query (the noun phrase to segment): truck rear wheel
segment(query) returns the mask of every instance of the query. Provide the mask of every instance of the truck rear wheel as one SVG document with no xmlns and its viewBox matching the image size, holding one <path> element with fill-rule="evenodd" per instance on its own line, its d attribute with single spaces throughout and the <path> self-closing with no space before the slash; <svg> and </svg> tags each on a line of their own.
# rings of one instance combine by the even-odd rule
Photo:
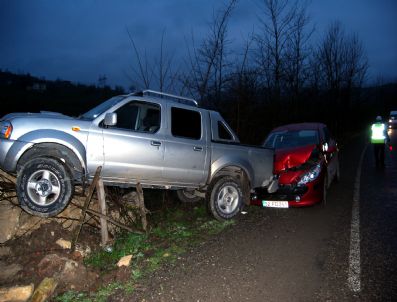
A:
<svg viewBox="0 0 397 302">
<path fill-rule="evenodd" d="M 18 199 L 22 208 L 30 214 L 42 217 L 49 217 L 54 216 L 63 211 L 68 204 L 73 194 L 73 182 L 69 174 L 64 165 L 54 159 L 48 158 L 36 158 L 27 162 L 18 174 L 17 181 L 17 191 Z"/>
<path fill-rule="evenodd" d="M 184 203 L 196 203 L 201 201 L 202 199 L 201 197 L 194 194 L 194 190 L 180 189 L 182 190 L 177 190 L 176 192 L 179 200 Z"/>
<path fill-rule="evenodd" d="M 243 193 L 242 186 L 239 180 L 230 176 L 225 176 L 216 179 L 212 182 L 207 192 L 207 202 L 209 211 L 214 217 L 216 219 L 220 221 L 231 219 L 239 213 L 242 207 L 243 203 Z"/>
</svg>

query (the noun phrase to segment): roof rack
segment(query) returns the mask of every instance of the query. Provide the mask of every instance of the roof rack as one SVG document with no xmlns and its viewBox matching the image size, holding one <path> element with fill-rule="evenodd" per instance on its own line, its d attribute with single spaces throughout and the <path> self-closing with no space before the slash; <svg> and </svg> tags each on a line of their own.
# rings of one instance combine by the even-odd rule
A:
<svg viewBox="0 0 397 302">
<path fill-rule="evenodd" d="M 134 93 L 133 94 L 133 95 L 140 96 L 150 96 L 154 97 L 167 99 L 172 100 L 179 103 L 192 106 L 198 107 L 198 103 L 197 101 L 193 99 L 175 95 L 170 94 L 156 91 L 152 90 L 145 90 Z"/>
</svg>

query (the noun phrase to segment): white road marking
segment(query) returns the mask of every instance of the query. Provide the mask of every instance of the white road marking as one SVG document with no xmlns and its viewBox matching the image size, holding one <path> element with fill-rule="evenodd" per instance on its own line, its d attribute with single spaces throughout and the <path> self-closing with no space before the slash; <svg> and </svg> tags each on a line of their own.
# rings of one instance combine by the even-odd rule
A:
<svg viewBox="0 0 397 302">
<path fill-rule="evenodd" d="M 353 198 L 352 213 L 351 226 L 350 247 L 349 262 L 348 285 L 350 289 L 354 292 L 358 292 L 361 290 L 361 286 L 360 245 L 360 220 L 359 211 L 360 189 L 361 171 L 364 155 L 368 146 L 368 143 L 363 150 L 360 157 L 359 163 L 356 174 L 354 187 Z"/>
</svg>

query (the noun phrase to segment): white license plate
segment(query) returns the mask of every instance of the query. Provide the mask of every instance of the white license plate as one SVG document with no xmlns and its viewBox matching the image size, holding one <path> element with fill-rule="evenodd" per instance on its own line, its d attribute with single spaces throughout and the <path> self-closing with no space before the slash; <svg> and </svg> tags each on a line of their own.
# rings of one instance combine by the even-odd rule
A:
<svg viewBox="0 0 397 302">
<path fill-rule="evenodd" d="M 281 208 L 289 208 L 288 201 L 274 201 L 262 200 L 262 206 L 264 207 Z"/>
</svg>

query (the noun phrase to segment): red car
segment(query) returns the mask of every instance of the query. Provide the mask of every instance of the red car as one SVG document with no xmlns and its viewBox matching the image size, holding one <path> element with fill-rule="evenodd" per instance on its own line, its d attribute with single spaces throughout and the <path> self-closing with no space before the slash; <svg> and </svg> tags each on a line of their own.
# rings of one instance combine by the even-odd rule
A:
<svg viewBox="0 0 397 302">
<path fill-rule="evenodd" d="M 262 146 L 275 149 L 274 174 L 278 177 L 279 187 L 275 193 L 269 193 L 265 190 L 258 188 L 251 196 L 251 204 L 267 207 L 275 207 L 282 208 L 308 206 L 321 202 L 326 202 L 327 191 L 333 179 L 339 180 L 339 170 L 338 149 L 336 141 L 332 138 L 326 125 L 321 123 L 301 123 L 297 124 L 290 124 L 279 127 L 272 130 Z"/>
</svg>

